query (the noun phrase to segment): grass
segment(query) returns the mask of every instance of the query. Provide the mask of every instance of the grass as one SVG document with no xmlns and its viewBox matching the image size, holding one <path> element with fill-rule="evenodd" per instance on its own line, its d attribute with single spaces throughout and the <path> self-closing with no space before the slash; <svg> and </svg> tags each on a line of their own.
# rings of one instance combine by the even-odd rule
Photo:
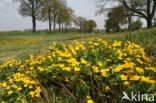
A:
<svg viewBox="0 0 156 103">
<path fill-rule="evenodd" d="M 153 29 L 144 29 L 137 31 L 131 32 L 127 32 L 112 34 L 99 34 L 101 33 L 93 34 L 95 33 L 90 34 L 72 33 L 63 34 L 61 33 L 54 34 L 50 34 L 42 32 L 38 33 L 19 32 L 4 32 L 0 33 L 0 63 L 11 59 L 24 59 L 28 57 L 28 55 L 33 54 L 39 54 L 43 52 L 51 43 L 52 42 L 70 43 L 71 42 L 74 40 L 82 40 L 82 41 L 87 39 L 94 38 L 112 39 L 126 41 L 128 40 L 136 43 L 143 46 L 148 52 L 150 54 L 155 58 L 156 56 L 156 28 L 151 28 Z M 52 92 L 53 93 L 51 96 L 53 103 L 59 103 L 57 102 L 64 103 L 71 103 L 70 98 L 64 97 L 66 98 L 62 98 L 61 96 L 61 101 L 56 100 L 60 97 L 55 95 L 58 93 Z"/>
<path fill-rule="evenodd" d="M 132 32 L 127 32 L 112 34 L 100 34 L 102 33 L 96 34 L 94 33 L 90 34 L 72 33 L 62 33 L 50 34 L 43 32 L 36 33 L 20 32 L 1 32 L 0 35 L 0 62 L 3 62 L 12 59 L 22 59 L 27 58 L 28 55 L 33 54 L 39 54 L 43 52 L 51 43 L 52 42 L 56 42 L 69 43 L 74 40 L 83 40 L 93 38 L 115 39 L 120 40 L 127 40 L 132 41 L 136 43 L 141 45 L 146 48 L 151 49 L 151 47 L 155 47 L 156 43 L 156 28 L 151 28 L 153 29 L 143 29 L 138 31 Z"/>
</svg>

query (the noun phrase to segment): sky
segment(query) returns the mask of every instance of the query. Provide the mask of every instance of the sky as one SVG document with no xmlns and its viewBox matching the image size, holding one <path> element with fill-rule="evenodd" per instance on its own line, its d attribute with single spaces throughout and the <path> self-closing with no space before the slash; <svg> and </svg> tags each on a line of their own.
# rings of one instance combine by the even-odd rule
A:
<svg viewBox="0 0 156 103">
<path fill-rule="evenodd" d="M 23 17 L 18 13 L 18 9 L 19 5 L 18 3 L 12 2 L 12 0 L 0 0 L 0 31 L 18 30 L 24 30 L 31 29 L 32 27 L 31 18 L 29 17 Z M 98 30 L 99 29 L 103 29 L 104 27 L 104 15 L 99 15 L 97 16 L 95 15 L 97 10 L 96 5 L 96 0 L 67 0 L 68 6 L 72 8 L 75 12 L 74 14 L 77 16 L 81 16 L 87 19 L 91 19 L 96 21 Z M 43 29 L 48 29 L 48 23 L 46 22 L 37 21 L 37 28 L 38 30 Z"/>
</svg>

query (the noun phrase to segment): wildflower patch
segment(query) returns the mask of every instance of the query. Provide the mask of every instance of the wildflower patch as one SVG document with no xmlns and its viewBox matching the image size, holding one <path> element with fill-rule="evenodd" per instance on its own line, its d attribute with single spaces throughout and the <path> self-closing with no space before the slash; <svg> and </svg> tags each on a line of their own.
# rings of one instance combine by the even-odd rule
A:
<svg viewBox="0 0 156 103">
<path fill-rule="evenodd" d="M 7 103 L 17 103 L 26 102 L 30 103 L 31 101 L 40 100 L 47 102 L 50 99 L 47 99 L 47 95 L 51 95 L 53 93 L 49 93 L 50 88 L 54 88 L 53 92 L 57 91 L 58 95 L 63 95 L 71 97 L 72 100 L 78 103 L 105 103 L 111 101 L 110 103 L 119 103 L 121 100 L 123 91 L 129 93 L 136 90 L 142 92 L 147 92 L 150 94 L 156 94 L 156 69 L 152 63 L 152 59 L 147 56 L 143 48 L 138 45 L 128 41 L 127 42 L 115 41 L 108 41 L 100 39 L 95 40 L 91 40 L 84 42 L 75 42 L 71 44 L 65 44 L 53 43 L 43 55 L 33 56 L 32 54 L 29 59 L 25 60 L 12 60 L 0 65 L 0 90 L 3 92 L 0 92 L 0 101 L 3 101 Z"/>
</svg>

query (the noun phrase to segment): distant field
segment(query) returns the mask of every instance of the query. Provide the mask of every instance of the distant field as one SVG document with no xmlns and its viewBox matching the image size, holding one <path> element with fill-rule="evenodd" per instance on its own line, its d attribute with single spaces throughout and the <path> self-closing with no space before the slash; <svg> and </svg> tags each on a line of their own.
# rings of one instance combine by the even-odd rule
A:
<svg viewBox="0 0 156 103">
<path fill-rule="evenodd" d="M 137 43 L 146 47 L 150 47 L 156 44 L 156 40 L 153 38 L 156 38 L 156 28 L 152 28 L 154 29 L 146 30 L 142 30 L 135 32 L 129 33 L 131 32 L 126 33 L 108 34 L 96 34 L 94 33 L 90 34 L 72 33 L 60 34 L 62 33 L 50 34 L 42 32 L 38 33 L 17 32 L 1 32 L 0 35 L 0 62 L 3 62 L 12 59 L 22 59 L 27 57 L 28 55 L 33 54 L 40 54 L 45 49 L 53 42 L 58 42 L 69 43 L 73 41 L 74 40 L 83 40 L 93 38 L 115 39 L 124 40 L 128 40 L 133 41 Z"/>
</svg>

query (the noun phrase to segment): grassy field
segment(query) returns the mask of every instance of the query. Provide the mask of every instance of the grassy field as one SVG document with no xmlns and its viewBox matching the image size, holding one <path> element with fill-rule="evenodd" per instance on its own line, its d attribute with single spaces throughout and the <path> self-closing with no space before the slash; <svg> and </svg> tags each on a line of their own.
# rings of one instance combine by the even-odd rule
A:
<svg viewBox="0 0 156 103">
<path fill-rule="evenodd" d="M 13 103 L 14 101 L 23 100 L 29 101 L 29 103 L 73 103 L 74 100 L 77 103 L 119 103 L 122 96 L 122 91 L 138 91 L 143 92 L 147 91 L 155 95 L 156 86 L 151 83 L 156 83 L 155 78 L 156 62 L 154 64 L 149 57 L 150 56 L 156 61 L 156 27 L 151 29 L 143 29 L 138 31 L 107 34 L 101 33 L 93 33 L 89 34 L 81 33 L 62 33 L 50 34 L 43 32 L 36 33 L 20 32 L 6 32 L 0 33 L 0 64 L 4 62 L 5 63 L 0 66 L 0 87 L 4 88 L 2 93 L 0 95 L 0 101 L 3 100 L 8 101 L 5 103 Z M 70 44 L 74 40 L 80 41 L 84 41 L 95 38 L 102 38 L 83 43 L 79 42 L 74 44 Z M 64 46 L 63 44 L 58 45 L 54 45 L 48 49 L 48 46 L 53 42 L 58 42 L 62 43 L 69 44 L 68 46 Z M 142 47 L 136 45 L 132 43 L 125 41 L 131 41 L 142 46 Z M 120 40 L 124 42 L 116 41 L 104 41 L 106 40 Z M 19 61 L 14 60 L 7 62 L 6 61 L 11 59 L 18 59 Z M 27 57 L 32 54 L 39 56 L 32 56 L 29 58 Z M 142 48 L 145 48 L 146 54 Z M 128 81 L 128 75 L 131 78 Z M 44 53 L 45 50 L 49 52 Z M 38 55 L 43 53 L 45 55 Z M 41 97 L 42 98 L 33 98 L 36 97 Z M 125 53 L 127 55 L 124 57 Z M 17 97 L 21 96 L 21 98 Z"/>
<path fill-rule="evenodd" d="M 154 29 L 147 29 L 141 30 L 134 32 L 129 32 L 113 34 L 103 34 L 101 33 L 97 34 L 93 33 L 91 34 L 73 33 L 68 33 L 64 34 L 62 33 L 50 34 L 42 32 L 38 33 L 19 32 L 1 32 L 0 35 L 0 62 L 3 62 L 12 59 L 23 59 L 27 57 L 28 55 L 33 54 L 39 54 L 51 44 L 51 42 L 59 42 L 68 43 L 74 40 L 84 40 L 92 38 L 99 38 L 110 39 L 125 40 L 129 40 L 141 45 L 145 47 L 146 48 L 151 49 L 155 48 L 156 42 L 156 28 L 152 28 Z M 152 54 L 155 52 L 153 49 Z"/>
</svg>

